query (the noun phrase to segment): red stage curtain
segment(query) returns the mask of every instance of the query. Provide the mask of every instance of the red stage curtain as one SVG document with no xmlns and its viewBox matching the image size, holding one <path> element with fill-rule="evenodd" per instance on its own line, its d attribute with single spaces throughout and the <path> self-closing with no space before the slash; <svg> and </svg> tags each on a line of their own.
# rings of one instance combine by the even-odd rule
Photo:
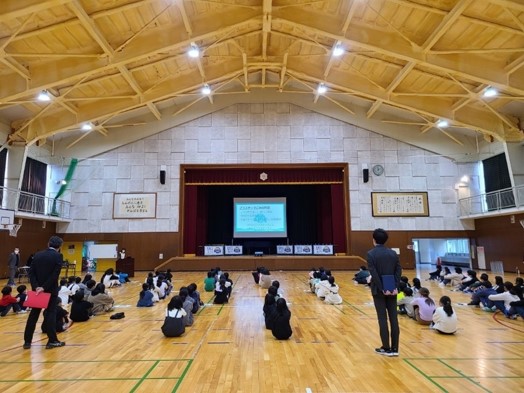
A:
<svg viewBox="0 0 524 393">
<path fill-rule="evenodd" d="M 335 252 L 340 253 L 345 253 L 349 251 L 346 248 L 346 231 L 349 229 L 346 227 L 345 220 L 344 193 L 343 184 L 331 184 L 331 204 L 333 243 L 335 246 Z"/>
<path fill-rule="evenodd" d="M 333 244 L 332 219 L 332 206 L 331 189 L 329 185 L 320 185 L 316 187 L 317 217 L 317 238 L 319 243 L 324 244 Z"/>
<path fill-rule="evenodd" d="M 238 168 L 202 169 L 194 168 L 186 168 L 185 176 L 186 184 L 196 185 L 215 184 L 256 184 L 295 183 L 304 184 L 343 183 L 343 171 L 340 167 L 338 168 Z M 267 179 L 264 181 L 259 178 L 262 173 L 267 174 Z"/>
<path fill-rule="evenodd" d="M 184 229 L 183 252 L 185 254 L 192 254 L 196 252 L 197 216 L 197 202 L 198 186 L 187 186 L 186 184 L 184 199 Z"/>
<path fill-rule="evenodd" d="M 196 228 L 196 242 L 195 247 L 203 247 L 207 242 L 208 215 L 208 195 L 209 191 L 207 187 L 198 187 L 197 205 Z"/>
</svg>

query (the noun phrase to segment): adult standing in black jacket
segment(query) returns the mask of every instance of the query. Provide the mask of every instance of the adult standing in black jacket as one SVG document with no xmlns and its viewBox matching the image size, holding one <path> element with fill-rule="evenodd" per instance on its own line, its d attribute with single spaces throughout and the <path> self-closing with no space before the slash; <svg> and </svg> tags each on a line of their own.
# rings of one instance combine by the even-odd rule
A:
<svg viewBox="0 0 524 393">
<path fill-rule="evenodd" d="M 63 242 L 61 238 L 57 236 L 52 236 L 49 241 L 47 250 L 38 252 L 34 257 L 31 268 L 29 272 L 29 277 L 31 284 L 33 290 L 38 293 L 44 292 L 52 294 L 51 295 L 47 311 L 44 315 L 44 320 L 43 325 L 46 326 L 46 333 L 48 337 L 48 341 L 46 345 L 46 349 L 50 349 L 60 347 L 66 344 L 58 340 L 56 332 L 56 318 L 58 290 L 58 280 L 63 262 L 63 256 L 58 252 Z M 34 332 L 41 310 L 37 308 L 32 308 L 27 320 L 24 335 L 24 349 L 30 349 Z"/>
<path fill-rule="evenodd" d="M 398 356 L 399 342 L 399 337 L 400 333 L 397 315 L 397 307 L 396 296 L 392 296 L 384 295 L 383 290 L 382 276 L 393 276 L 395 281 L 396 288 L 398 288 L 402 271 L 398 255 L 392 250 L 384 246 L 388 238 L 388 234 L 384 229 L 378 228 L 373 233 L 373 240 L 374 248 L 367 253 L 368 268 L 371 274 L 371 278 L 370 285 L 379 325 L 382 347 L 375 349 L 376 353 L 388 356 Z M 390 341 L 388 325 L 388 315 L 391 332 L 391 343 Z"/>
<path fill-rule="evenodd" d="M 19 253 L 19 249 L 15 248 L 13 252 L 9 254 L 8 261 L 9 277 L 8 284 L 6 284 L 10 286 L 14 286 L 16 285 L 14 279 L 15 279 L 16 271 L 19 265 L 20 256 Z"/>
</svg>

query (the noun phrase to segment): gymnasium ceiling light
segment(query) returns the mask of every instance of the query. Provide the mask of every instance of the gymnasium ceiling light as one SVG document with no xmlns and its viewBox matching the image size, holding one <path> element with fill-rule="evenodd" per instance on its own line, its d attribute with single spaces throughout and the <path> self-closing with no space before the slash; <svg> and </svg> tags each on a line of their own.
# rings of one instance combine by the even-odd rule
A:
<svg viewBox="0 0 524 393">
<path fill-rule="evenodd" d="M 323 94 L 327 92 L 327 88 L 325 84 L 324 83 L 320 83 L 317 88 L 317 93 L 319 94 Z"/>
<path fill-rule="evenodd" d="M 198 47 L 195 43 L 191 43 L 190 49 L 187 51 L 189 57 L 194 58 L 198 58 L 200 54 L 200 51 Z"/>
<path fill-rule="evenodd" d="M 47 90 L 42 90 L 37 96 L 37 100 L 41 102 L 47 102 L 51 101 L 51 96 Z"/>
<path fill-rule="evenodd" d="M 334 47 L 333 52 L 333 56 L 337 57 L 341 56 L 345 52 L 343 47 L 339 44 L 338 44 Z"/>
<path fill-rule="evenodd" d="M 83 125 L 82 123 L 81 130 L 86 131 L 90 131 L 94 128 L 93 127 L 91 123 L 84 123 Z"/>
<path fill-rule="evenodd" d="M 202 94 L 207 95 L 211 94 L 211 90 L 212 91 L 209 85 L 208 84 L 204 84 L 204 85 L 201 90 Z"/>
<path fill-rule="evenodd" d="M 449 123 L 448 121 L 444 119 L 441 119 L 436 123 L 437 127 L 441 128 L 445 128 L 449 127 Z"/>
<path fill-rule="evenodd" d="M 490 86 L 491 87 L 486 88 L 483 94 L 483 97 L 494 97 L 498 95 L 498 91 L 494 88 Z"/>
</svg>

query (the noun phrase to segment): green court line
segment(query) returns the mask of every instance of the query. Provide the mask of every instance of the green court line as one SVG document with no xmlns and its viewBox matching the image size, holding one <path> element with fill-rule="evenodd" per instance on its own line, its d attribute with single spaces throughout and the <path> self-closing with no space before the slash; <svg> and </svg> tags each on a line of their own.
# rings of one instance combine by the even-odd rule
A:
<svg viewBox="0 0 524 393">
<path fill-rule="evenodd" d="M 224 307 L 224 305 L 223 303 L 217 313 L 217 316 L 220 315 L 221 312 Z"/>
<path fill-rule="evenodd" d="M 345 300 L 343 300 L 343 302 L 357 311 L 366 316 L 368 315 L 363 311 L 357 307 Z"/>
<path fill-rule="evenodd" d="M 192 364 L 193 360 L 191 358 L 187 363 L 185 368 L 181 375 L 178 379 L 178 381 L 173 390 L 172 389 L 172 393 L 175 393 L 178 389 L 180 385 L 184 379 L 189 369 Z"/>
<path fill-rule="evenodd" d="M 450 365 L 440 359 L 437 359 L 438 361 L 455 372 L 462 376 L 466 379 L 473 383 L 486 392 L 487 392 L 491 393 L 492 392 L 488 389 L 484 387 L 479 383 L 475 381 L 470 377 L 469 377 L 463 373 L 459 370 L 456 369 Z"/>
<path fill-rule="evenodd" d="M 130 393 L 132 393 L 136 391 L 137 389 L 143 382 L 147 377 L 159 363 L 159 361 L 156 361 L 149 369 L 144 375 L 130 391 Z"/>
<path fill-rule="evenodd" d="M 413 364 L 411 363 L 409 359 L 403 359 L 403 360 L 425 378 L 432 383 L 437 387 L 444 392 L 448 393 L 448 391 L 443 387 L 435 381 L 430 377 L 428 376 L 421 370 Z"/>
</svg>

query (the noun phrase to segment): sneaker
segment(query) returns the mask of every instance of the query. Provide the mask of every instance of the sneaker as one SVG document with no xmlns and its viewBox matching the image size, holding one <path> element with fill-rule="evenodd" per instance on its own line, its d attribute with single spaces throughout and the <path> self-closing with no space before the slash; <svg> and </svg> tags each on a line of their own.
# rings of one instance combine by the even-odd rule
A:
<svg viewBox="0 0 524 393">
<path fill-rule="evenodd" d="M 487 312 L 493 312 L 492 308 L 488 307 L 484 307 L 483 310 Z"/>
<path fill-rule="evenodd" d="M 399 352 L 398 349 L 396 349 L 392 348 L 392 349 L 388 351 L 388 355 L 386 356 L 395 357 L 399 356 Z"/>
<path fill-rule="evenodd" d="M 27 342 L 23 344 L 23 349 L 30 349 L 31 347 L 31 343 L 27 343 Z"/>
<path fill-rule="evenodd" d="M 390 356 L 389 355 L 390 350 L 389 349 L 385 349 L 382 347 L 375 349 L 375 353 L 386 356 Z"/>
<path fill-rule="evenodd" d="M 56 341 L 54 342 L 48 342 L 45 348 L 47 349 L 51 349 L 65 346 L 65 342 Z"/>
<path fill-rule="evenodd" d="M 27 310 L 21 310 L 17 312 L 15 313 L 17 314 L 22 314 L 27 313 Z"/>
</svg>

